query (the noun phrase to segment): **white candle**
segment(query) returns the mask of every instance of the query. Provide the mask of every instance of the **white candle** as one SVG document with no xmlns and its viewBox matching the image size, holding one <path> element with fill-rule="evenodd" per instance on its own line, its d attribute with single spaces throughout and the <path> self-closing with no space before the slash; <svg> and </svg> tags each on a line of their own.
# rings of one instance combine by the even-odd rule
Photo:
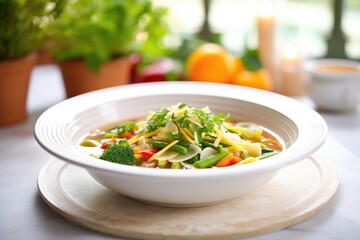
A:
<svg viewBox="0 0 360 240">
<path fill-rule="evenodd" d="M 258 14 L 257 19 L 258 41 L 260 57 L 262 61 L 264 66 L 269 72 L 272 78 L 273 83 L 275 92 L 277 91 L 278 85 L 275 81 L 277 79 L 275 75 L 274 62 L 274 44 L 275 22 L 275 18 L 273 2 L 270 0 L 263 0 L 261 3 Z"/>
<path fill-rule="evenodd" d="M 288 44 L 283 48 L 280 60 L 280 72 L 279 76 L 281 84 L 281 89 L 278 91 L 283 94 L 289 96 L 299 96 L 303 95 L 305 90 L 303 72 L 302 65 L 303 61 L 302 56 L 299 50 L 295 44 Z"/>
</svg>

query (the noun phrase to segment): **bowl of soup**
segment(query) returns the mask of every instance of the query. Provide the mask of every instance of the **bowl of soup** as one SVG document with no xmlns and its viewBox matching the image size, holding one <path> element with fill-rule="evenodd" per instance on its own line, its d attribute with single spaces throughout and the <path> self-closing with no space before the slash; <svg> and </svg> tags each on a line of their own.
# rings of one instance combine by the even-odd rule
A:
<svg viewBox="0 0 360 240">
<path fill-rule="evenodd" d="M 231 200 L 256 189 L 271 180 L 281 168 L 306 158 L 320 148 L 326 139 L 327 127 L 325 122 L 318 113 L 293 99 L 274 93 L 255 89 L 224 84 L 192 82 L 158 82 L 128 85 L 91 92 L 63 101 L 44 112 L 37 121 L 34 129 L 35 137 L 41 146 L 54 156 L 69 163 L 85 168 L 90 175 L 102 185 L 119 193 L 146 203 L 164 206 L 186 207 L 205 206 Z"/>
<path fill-rule="evenodd" d="M 305 69 L 309 82 L 309 96 L 314 102 L 317 108 L 321 110 L 340 111 L 347 111 L 356 109 L 360 102 L 360 96 L 359 92 L 360 86 L 360 62 L 343 59 L 314 59 L 310 60 L 305 63 Z"/>
</svg>

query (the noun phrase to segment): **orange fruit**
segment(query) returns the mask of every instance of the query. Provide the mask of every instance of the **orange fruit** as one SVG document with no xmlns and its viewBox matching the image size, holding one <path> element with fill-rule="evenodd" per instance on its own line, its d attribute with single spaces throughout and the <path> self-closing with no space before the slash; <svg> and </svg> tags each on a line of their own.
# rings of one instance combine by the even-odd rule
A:
<svg viewBox="0 0 360 240">
<path fill-rule="evenodd" d="M 255 72 L 251 72 L 247 70 L 240 71 L 235 74 L 231 80 L 232 83 L 235 84 L 243 86 L 251 87 L 266 90 L 271 90 L 272 88 L 272 81 L 270 75 L 268 71 L 264 69 L 261 69 Z"/>
<path fill-rule="evenodd" d="M 224 83 L 228 83 L 232 75 L 238 70 L 239 64 L 234 57 L 221 46 L 217 44 L 211 43 L 205 43 L 199 47 L 194 50 L 190 55 L 187 61 L 187 72 L 189 80 L 198 81 L 215 82 Z"/>
<path fill-rule="evenodd" d="M 230 83 L 231 81 L 231 80 L 233 77 L 234 76 L 240 72 L 245 70 L 245 68 L 240 58 L 236 58 L 234 61 L 234 68 L 233 72 L 231 76 Z"/>
</svg>

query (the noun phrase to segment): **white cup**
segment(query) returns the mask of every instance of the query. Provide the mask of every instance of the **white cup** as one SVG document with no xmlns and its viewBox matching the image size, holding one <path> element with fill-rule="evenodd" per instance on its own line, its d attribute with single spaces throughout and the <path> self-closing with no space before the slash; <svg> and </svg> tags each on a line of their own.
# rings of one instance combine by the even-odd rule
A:
<svg viewBox="0 0 360 240">
<path fill-rule="evenodd" d="M 318 59 L 308 60 L 305 64 L 305 69 L 309 83 L 309 96 L 315 103 L 318 109 L 337 111 L 347 111 L 356 109 L 360 101 L 360 62 L 342 59 L 327 59 Z"/>
</svg>

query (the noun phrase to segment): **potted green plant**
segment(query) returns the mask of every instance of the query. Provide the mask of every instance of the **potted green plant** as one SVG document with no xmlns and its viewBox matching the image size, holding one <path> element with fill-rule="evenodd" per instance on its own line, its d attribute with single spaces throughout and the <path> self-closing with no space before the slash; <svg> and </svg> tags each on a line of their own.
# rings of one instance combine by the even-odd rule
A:
<svg viewBox="0 0 360 240">
<path fill-rule="evenodd" d="M 167 33 L 167 28 L 162 19 L 166 11 L 162 8 L 155 8 L 149 0 L 105 0 L 101 1 L 93 0 L 73 0 L 67 5 L 64 11 L 54 24 L 52 36 L 55 42 L 55 46 L 51 53 L 59 63 L 63 78 L 68 98 L 85 92 L 118 85 L 127 84 L 129 81 L 130 69 L 128 57 L 131 53 L 137 52 L 148 47 L 154 37 L 161 38 Z"/>
<path fill-rule="evenodd" d="M 46 35 L 47 26 L 57 17 L 65 2 L 61 0 L 0 0 L 0 125 L 5 125 L 14 123 L 27 119 L 26 102 L 30 73 L 36 61 L 36 52 L 41 45 Z"/>
</svg>

